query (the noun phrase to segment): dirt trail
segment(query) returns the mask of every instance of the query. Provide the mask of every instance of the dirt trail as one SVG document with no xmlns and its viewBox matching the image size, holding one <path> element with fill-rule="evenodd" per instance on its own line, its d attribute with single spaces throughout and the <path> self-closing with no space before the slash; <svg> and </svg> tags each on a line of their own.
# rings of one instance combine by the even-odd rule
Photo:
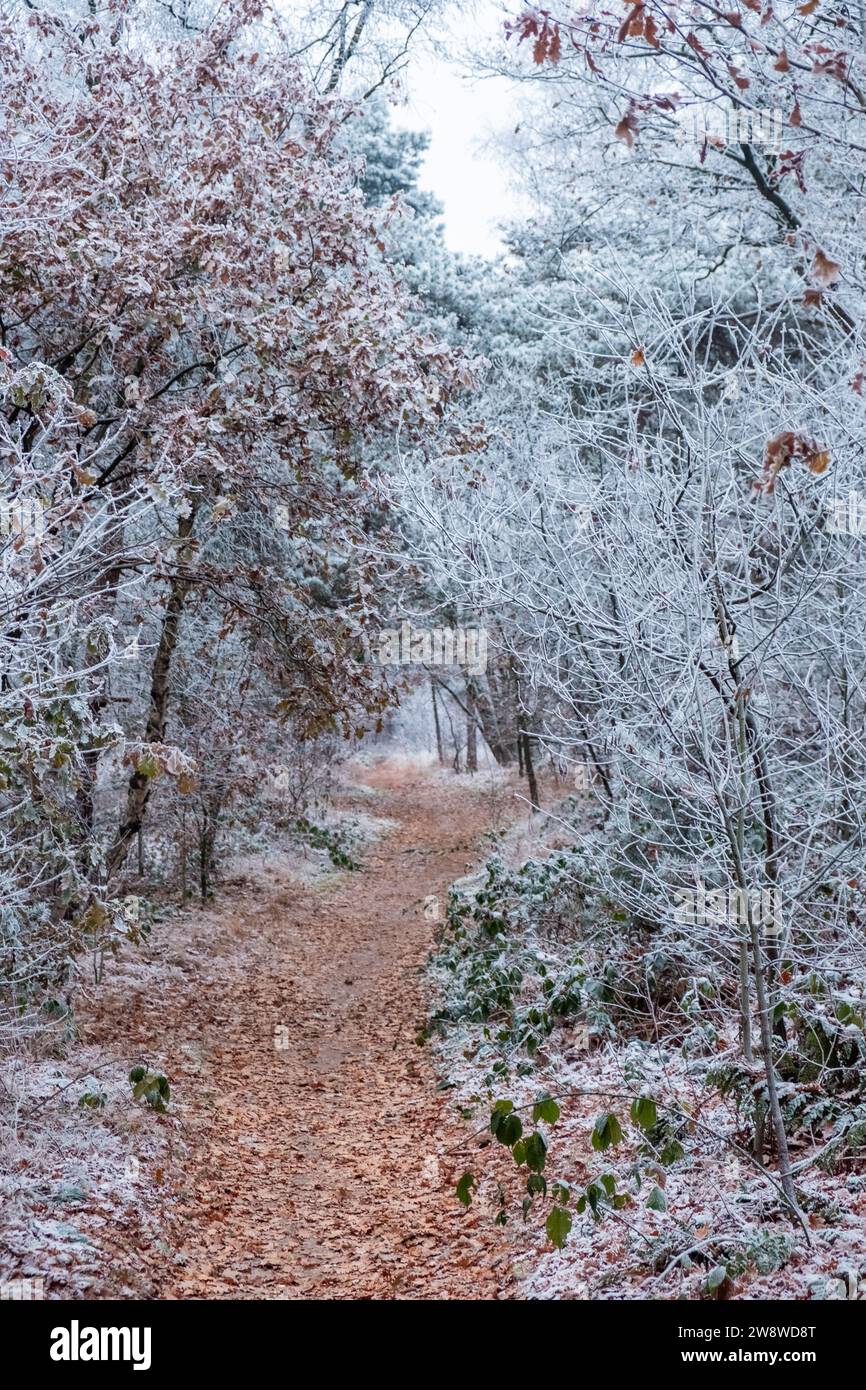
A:
<svg viewBox="0 0 866 1390">
<path fill-rule="evenodd" d="M 218 930 L 205 942 L 207 970 L 177 971 L 161 997 L 142 994 L 101 1011 L 88 1030 L 92 1040 L 121 1038 L 164 1060 L 182 1116 L 189 1155 L 164 1180 L 180 1192 L 172 1204 L 170 1251 L 181 1258 L 156 1263 L 156 1298 L 507 1298 L 510 1279 L 505 1245 L 488 1221 L 456 1204 L 452 1185 L 464 1166 L 454 1151 L 467 1137 L 437 1086 L 428 1051 L 413 1042 L 423 1011 L 419 973 L 433 930 L 420 905 L 426 894 L 439 894 L 482 855 L 481 835 L 491 826 L 492 805 L 486 794 L 385 765 L 363 775 L 379 794 L 370 809 L 399 823 L 366 853 L 362 869 L 308 890 L 278 879 L 271 891 L 245 892 L 216 914 Z M 287 1047 L 275 1047 L 276 1030 L 285 1026 Z"/>
</svg>

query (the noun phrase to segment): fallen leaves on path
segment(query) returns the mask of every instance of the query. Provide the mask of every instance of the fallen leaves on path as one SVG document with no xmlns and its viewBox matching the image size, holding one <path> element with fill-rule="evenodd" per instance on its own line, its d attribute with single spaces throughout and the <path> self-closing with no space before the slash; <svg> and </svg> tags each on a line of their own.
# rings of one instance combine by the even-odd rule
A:
<svg viewBox="0 0 866 1390">
<path fill-rule="evenodd" d="M 508 1256 L 500 1236 L 479 1213 L 462 1211 L 453 1194 L 468 1136 L 438 1087 L 429 1054 L 414 1042 L 424 1011 L 420 972 L 430 946 L 432 925 L 421 910 L 426 897 L 439 894 L 477 857 L 492 811 L 484 794 L 387 764 L 364 775 L 377 792 L 377 809 L 398 825 L 367 853 L 362 870 L 330 880 L 325 886 L 298 886 L 279 879 L 241 892 L 214 912 L 210 941 L 173 942 L 181 965 L 163 989 L 106 995 L 87 1027 L 88 1041 L 157 1058 L 172 1083 L 172 1110 L 180 1122 L 186 1154 L 162 1175 L 168 1216 L 165 1249 L 148 1255 L 155 1298 L 490 1299 L 509 1295 Z"/>
</svg>

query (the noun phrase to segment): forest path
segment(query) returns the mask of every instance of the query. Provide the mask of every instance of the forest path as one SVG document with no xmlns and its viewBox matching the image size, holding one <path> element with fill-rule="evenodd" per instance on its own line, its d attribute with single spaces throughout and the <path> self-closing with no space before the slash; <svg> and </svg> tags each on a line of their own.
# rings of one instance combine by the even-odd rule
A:
<svg viewBox="0 0 866 1390">
<path fill-rule="evenodd" d="M 508 1250 L 488 1219 L 458 1206 L 452 1186 L 464 1168 L 459 1150 L 468 1137 L 438 1085 L 428 1050 L 413 1041 L 425 1014 L 420 975 L 434 929 L 423 913 L 423 898 L 436 893 L 443 905 L 448 885 L 483 856 L 482 834 L 502 818 L 503 798 L 461 783 L 451 784 L 415 768 L 386 763 L 362 773 L 377 795 L 364 797 L 364 808 L 397 823 L 365 853 L 362 868 L 308 888 L 276 875 L 272 890 L 246 891 L 213 914 L 219 930 L 209 938 L 205 979 L 193 971 L 169 982 L 160 997 L 139 996 L 131 1013 L 111 1021 L 152 1055 L 157 1051 L 171 1080 L 190 1152 L 169 1180 L 176 1191 L 170 1218 L 172 1261 L 161 1262 L 156 1274 L 156 1298 L 363 1298 L 490 1299 L 509 1295 Z"/>
</svg>

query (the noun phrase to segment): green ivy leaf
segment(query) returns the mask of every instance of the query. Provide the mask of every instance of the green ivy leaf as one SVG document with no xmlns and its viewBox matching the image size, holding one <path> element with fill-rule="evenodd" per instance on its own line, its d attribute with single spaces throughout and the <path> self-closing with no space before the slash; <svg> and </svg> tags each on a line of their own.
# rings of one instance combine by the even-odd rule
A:
<svg viewBox="0 0 866 1390">
<path fill-rule="evenodd" d="M 660 1153 L 660 1160 L 665 1166 L 669 1166 L 683 1158 L 685 1151 L 681 1143 L 676 1139 L 670 1139 Z"/>
<path fill-rule="evenodd" d="M 641 1096 L 634 1100 L 631 1107 L 631 1120 L 645 1131 L 652 1129 L 657 1122 L 657 1107 L 655 1101 L 650 1096 Z"/>
<path fill-rule="evenodd" d="M 472 1198 L 471 1194 L 473 1189 L 477 1186 L 476 1180 L 474 1174 L 468 1171 L 462 1175 L 456 1185 L 456 1195 L 461 1204 L 466 1207 L 470 1206 Z"/>
<path fill-rule="evenodd" d="M 570 1212 L 561 1206 L 554 1206 L 548 1215 L 545 1228 L 548 1237 L 554 1246 L 559 1249 L 563 1249 L 572 1226 L 572 1217 Z"/>
<path fill-rule="evenodd" d="M 491 1126 L 494 1134 L 498 1141 L 507 1147 L 512 1148 L 522 1136 L 522 1123 L 516 1114 L 511 1113 L 498 1116 L 496 1127 Z"/>
<path fill-rule="evenodd" d="M 653 1188 L 647 1203 L 647 1208 L 655 1211 L 664 1212 L 667 1208 L 666 1199 L 664 1193 L 660 1187 L 656 1185 Z"/>
<path fill-rule="evenodd" d="M 622 1139 L 622 1130 L 619 1120 L 612 1112 L 600 1115 L 597 1119 L 591 1137 L 592 1148 L 599 1152 L 619 1143 Z"/>
<path fill-rule="evenodd" d="M 556 1123 L 560 1117 L 561 1111 L 557 1102 L 545 1092 L 534 1105 L 532 1114 L 533 1124 L 542 1121 L 552 1125 Z"/>
<path fill-rule="evenodd" d="M 532 1172 L 541 1173 L 545 1165 L 547 1148 L 545 1140 L 539 1132 L 535 1131 L 526 1141 L 525 1146 L 526 1154 L 525 1161 Z"/>
</svg>

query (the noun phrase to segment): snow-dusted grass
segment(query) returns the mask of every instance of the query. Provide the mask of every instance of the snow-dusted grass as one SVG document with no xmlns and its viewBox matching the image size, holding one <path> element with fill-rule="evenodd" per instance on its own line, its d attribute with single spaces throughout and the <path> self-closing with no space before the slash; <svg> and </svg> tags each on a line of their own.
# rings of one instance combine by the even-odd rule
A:
<svg viewBox="0 0 866 1390">
<path fill-rule="evenodd" d="M 133 1261 L 127 1270 L 123 1257 L 124 1239 L 134 1231 L 148 1243 L 158 1241 L 160 1192 L 155 1178 L 165 1157 L 171 1126 L 154 1124 L 155 1116 L 133 1100 L 127 1077 L 127 1062 L 95 1048 L 74 1045 L 65 1060 L 34 1061 L 23 1056 L 7 1059 L 0 1074 L 0 1181 L 3 1235 L 0 1245 L 0 1281 L 28 1278 L 42 1280 L 42 1296 L 51 1299 L 110 1296 L 147 1297 L 147 1289 Z M 111 1292 L 106 1291 L 106 1265 L 110 1248 Z M 81 1102 L 84 1096 L 100 1098 L 95 1108 Z"/>
</svg>

